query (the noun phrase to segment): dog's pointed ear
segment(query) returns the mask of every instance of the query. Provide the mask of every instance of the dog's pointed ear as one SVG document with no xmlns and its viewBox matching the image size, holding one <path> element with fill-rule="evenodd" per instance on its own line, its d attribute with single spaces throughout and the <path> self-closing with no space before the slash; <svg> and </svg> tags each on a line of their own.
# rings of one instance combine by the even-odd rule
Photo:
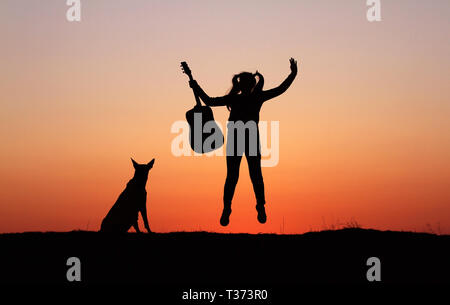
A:
<svg viewBox="0 0 450 305">
<path fill-rule="evenodd" d="M 133 167 L 136 169 L 137 168 L 139 164 L 132 158 L 131 157 L 132 164 L 133 162 Z"/>
<path fill-rule="evenodd" d="M 154 163 L 155 159 L 152 159 L 147 165 L 151 168 L 152 168 Z"/>
</svg>

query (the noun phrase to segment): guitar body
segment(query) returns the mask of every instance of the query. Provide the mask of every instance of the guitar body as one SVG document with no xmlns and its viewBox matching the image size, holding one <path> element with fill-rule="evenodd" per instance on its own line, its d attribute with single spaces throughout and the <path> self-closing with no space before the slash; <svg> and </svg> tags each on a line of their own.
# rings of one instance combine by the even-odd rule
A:
<svg viewBox="0 0 450 305">
<path fill-rule="evenodd" d="M 207 106 L 197 106 L 186 112 L 186 119 L 190 127 L 190 143 L 192 150 L 198 153 L 206 153 L 219 148 L 224 144 L 224 135 L 214 119 L 212 109 Z"/>
<path fill-rule="evenodd" d="M 215 121 L 212 110 L 209 106 L 203 106 L 200 101 L 199 97 L 195 93 L 196 105 L 190 110 L 186 112 L 186 119 L 190 127 L 190 144 L 192 149 L 197 153 L 205 153 L 210 152 L 219 148 L 224 144 L 224 137 L 221 130 Z M 192 74 L 186 62 L 182 62 L 181 64 L 183 72 L 188 75 L 189 79 L 193 80 Z"/>
</svg>

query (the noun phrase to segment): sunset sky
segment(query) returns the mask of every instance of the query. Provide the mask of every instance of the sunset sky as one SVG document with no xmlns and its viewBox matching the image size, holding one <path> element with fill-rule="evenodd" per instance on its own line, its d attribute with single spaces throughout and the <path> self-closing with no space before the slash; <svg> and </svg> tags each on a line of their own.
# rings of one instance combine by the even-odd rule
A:
<svg viewBox="0 0 450 305">
<path fill-rule="evenodd" d="M 133 174 L 130 157 L 141 163 L 156 159 L 147 184 L 149 220 L 152 230 L 158 232 L 205 230 L 218 232 L 279 233 L 298 233 L 329 228 L 354 220 L 366 229 L 427 231 L 450 234 L 450 0 L 381 0 L 381 22 L 367 22 L 365 0 L 252 1 L 220 1 L 82 0 L 81 22 L 67 22 L 65 0 L 28 1 L 22 0 L 1 0 L 0 5 L 0 232 L 98 230 L 101 222 Z M 224 95 L 230 89 L 232 76 L 240 71 L 262 72 L 266 89 L 276 86 L 289 74 L 289 57 L 299 60 L 299 74 L 287 93 L 262 106 L 261 120 L 279 121 L 280 160 L 277 166 L 263 169 L 266 192 L 268 222 L 263 226 L 256 221 L 255 201 L 246 162 L 242 163 L 229 226 L 224 228 L 219 225 L 226 168 L 225 157 L 176 157 L 171 153 L 172 124 L 183 118 L 196 101 L 178 64 L 184 60 L 188 62 L 196 79 L 211 96 Z M 227 108 L 214 108 L 215 117 L 224 127 L 228 116 Z"/>
</svg>

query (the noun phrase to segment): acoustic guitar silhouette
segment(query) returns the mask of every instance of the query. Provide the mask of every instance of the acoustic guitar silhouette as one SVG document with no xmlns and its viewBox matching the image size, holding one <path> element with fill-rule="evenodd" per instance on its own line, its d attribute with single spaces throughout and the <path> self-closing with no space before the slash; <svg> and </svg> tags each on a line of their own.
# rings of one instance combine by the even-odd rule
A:
<svg viewBox="0 0 450 305">
<path fill-rule="evenodd" d="M 221 130 L 215 121 L 212 110 L 209 106 L 203 106 L 200 101 L 200 99 L 194 91 L 194 93 L 196 104 L 193 108 L 186 112 L 186 119 L 190 127 L 190 145 L 193 150 L 198 153 L 206 153 L 212 151 L 221 147 L 225 141 Z M 190 69 L 186 62 L 181 62 L 182 71 L 188 76 L 190 81 L 194 80 Z M 219 136 L 215 135 L 214 139 L 221 139 L 214 142 L 210 143 L 204 147 L 205 140 L 214 133 L 218 133 Z M 210 131 L 204 131 L 205 124 L 209 123 L 206 128 Z"/>
</svg>

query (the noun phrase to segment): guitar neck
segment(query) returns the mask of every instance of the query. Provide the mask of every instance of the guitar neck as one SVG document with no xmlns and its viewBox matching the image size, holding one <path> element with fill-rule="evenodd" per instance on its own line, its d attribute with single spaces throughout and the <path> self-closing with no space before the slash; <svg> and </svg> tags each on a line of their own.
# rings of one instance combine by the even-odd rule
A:
<svg viewBox="0 0 450 305">
<path fill-rule="evenodd" d="M 196 106 L 201 106 L 200 98 L 198 96 L 194 90 L 193 91 L 195 98 L 196 102 Z M 194 81 L 194 79 L 192 75 L 192 74 L 187 75 L 189 76 L 189 79 L 190 81 Z"/>
</svg>

